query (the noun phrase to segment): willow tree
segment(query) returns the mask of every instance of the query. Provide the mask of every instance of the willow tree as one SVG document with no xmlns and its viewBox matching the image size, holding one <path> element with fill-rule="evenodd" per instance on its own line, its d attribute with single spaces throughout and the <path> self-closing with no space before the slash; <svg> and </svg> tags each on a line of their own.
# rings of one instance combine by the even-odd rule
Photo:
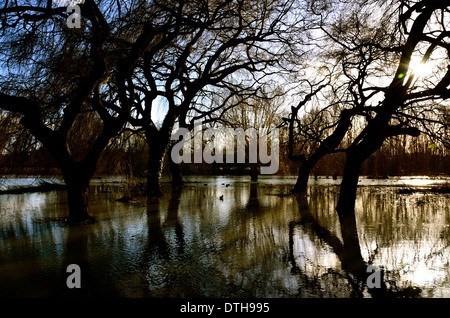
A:
<svg viewBox="0 0 450 318">
<path fill-rule="evenodd" d="M 226 107 L 227 103 L 220 103 L 218 109 L 212 109 L 208 105 L 214 98 L 215 92 L 227 96 L 232 96 L 244 91 L 257 97 L 264 82 L 288 70 L 282 64 L 292 53 L 298 39 L 294 34 L 300 35 L 307 26 L 296 1 L 256 1 L 248 0 L 230 1 L 226 0 L 202 1 L 193 1 L 157 2 L 152 4 L 164 12 L 164 18 L 160 17 L 156 19 L 149 35 L 151 40 L 127 85 L 128 95 L 133 97 L 131 125 L 144 132 L 148 143 L 149 158 L 147 180 L 147 195 L 151 197 L 161 195 L 160 181 L 163 159 L 170 144 L 171 135 L 175 125 L 186 128 L 194 120 Z M 142 32 L 146 32 L 146 23 L 142 28 Z"/>
<path fill-rule="evenodd" d="M 232 128 L 235 132 L 241 129 L 244 131 L 244 140 L 243 150 L 245 150 L 245 154 L 246 167 L 252 181 L 257 181 L 260 173 L 261 162 L 258 162 L 258 158 L 251 159 L 250 149 L 252 148 L 261 151 L 262 149 L 260 142 L 262 140 L 267 140 L 278 126 L 281 120 L 280 114 L 282 110 L 284 99 L 286 93 L 284 88 L 279 87 L 263 87 L 260 96 L 248 96 L 248 98 L 238 100 L 235 105 L 226 112 L 220 119 L 220 123 L 223 129 Z M 238 144 L 233 145 L 237 153 Z M 254 140 L 249 140 L 254 132 Z M 261 152 L 258 157 L 261 161 Z M 229 140 L 234 142 L 234 138 Z"/>
<path fill-rule="evenodd" d="M 366 72 L 359 72 L 351 87 L 358 99 L 367 109 L 364 118 L 367 123 L 345 151 L 346 158 L 337 209 L 341 218 L 353 213 L 360 168 L 363 162 L 379 149 L 388 138 L 404 134 L 418 137 L 421 132 L 417 119 L 424 123 L 435 120 L 435 114 L 443 111 L 448 105 L 447 100 L 450 96 L 450 35 L 447 29 L 450 19 L 450 1 L 423 1 L 415 2 L 403 1 L 397 8 L 394 4 L 389 4 L 385 11 L 379 14 L 390 18 L 371 21 L 377 26 L 373 32 L 384 32 L 392 35 L 388 42 L 374 42 L 369 38 L 362 38 L 359 43 L 350 38 L 352 34 L 339 34 L 332 39 L 346 50 L 350 57 L 355 50 L 362 50 L 369 59 L 372 51 L 382 51 L 385 59 L 373 61 Z M 433 72 L 428 72 L 423 68 L 425 64 Z M 369 94 L 370 98 L 364 98 L 364 93 Z M 376 82 L 377 72 L 380 82 Z M 386 65 L 381 70 L 379 65 Z M 385 24 L 378 22 L 383 20 Z"/>
<path fill-rule="evenodd" d="M 43 146 L 54 158 L 60 169 L 67 187 L 69 211 L 69 223 L 89 222 L 94 219 L 88 208 L 88 191 L 90 180 L 94 173 L 101 154 L 112 138 L 118 134 L 128 119 L 130 111 L 127 93 L 124 88 L 130 72 L 141 55 L 142 47 L 146 44 L 145 39 L 136 36 L 128 50 L 124 51 L 121 37 L 128 33 L 135 35 L 133 21 L 127 21 L 129 17 L 143 18 L 132 14 L 139 1 L 103 1 L 101 5 L 94 1 L 87 0 L 80 4 L 80 25 L 74 28 L 67 22 L 72 12 L 67 12 L 67 8 L 58 6 L 51 1 L 38 2 L 22 1 L 7 1 L 0 10 L 2 25 L 0 33 L 0 75 L 0 109 L 17 114 L 21 117 L 20 122 Z"/>
<path fill-rule="evenodd" d="M 328 112 L 332 105 L 338 105 L 337 112 L 334 108 L 332 119 L 315 130 L 321 132 L 322 126 L 326 129 L 315 150 L 306 156 L 303 154 L 297 155 L 295 159 L 302 161 L 305 168 L 301 168 L 297 185 L 294 191 L 305 191 L 311 165 L 325 155 L 340 152 L 346 154 L 346 159 L 337 210 L 343 215 L 353 212 L 360 169 L 363 162 L 379 149 L 387 139 L 400 135 L 409 135 L 414 138 L 423 132 L 447 145 L 445 138 L 448 134 L 448 122 L 445 122 L 445 115 L 448 111 L 449 83 L 449 36 L 446 27 L 449 17 L 449 1 L 404 1 L 400 3 L 393 1 L 356 1 L 351 4 L 342 2 L 336 3 L 332 6 L 323 6 L 328 1 L 319 1 L 314 3 L 322 8 L 311 6 L 312 13 L 320 16 L 322 30 L 318 34 L 320 42 L 326 46 L 320 45 L 322 62 L 334 72 L 327 83 L 333 98 L 326 100 L 322 99 L 322 108 L 317 113 Z M 310 98 L 314 97 L 324 88 L 320 85 L 314 85 L 306 98 L 293 108 L 289 123 L 296 124 L 298 110 L 305 106 Z M 308 125 L 301 124 L 304 132 L 308 134 Z"/>
</svg>

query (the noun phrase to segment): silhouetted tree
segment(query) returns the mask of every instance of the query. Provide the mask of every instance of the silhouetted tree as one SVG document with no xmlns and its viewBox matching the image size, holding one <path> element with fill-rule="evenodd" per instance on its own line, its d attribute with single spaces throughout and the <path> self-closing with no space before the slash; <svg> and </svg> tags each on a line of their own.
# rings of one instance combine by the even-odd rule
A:
<svg viewBox="0 0 450 318">
<path fill-rule="evenodd" d="M 27 1 L 7 1 L 0 10 L 3 27 L 0 32 L 1 59 L 0 108 L 20 115 L 22 125 L 51 153 L 60 169 L 67 187 L 69 207 L 69 223 L 84 222 L 94 220 L 88 209 L 88 188 L 90 180 L 94 173 L 101 154 L 112 138 L 118 134 L 128 119 L 130 109 L 123 89 L 128 73 L 138 58 L 142 43 L 139 37 L 129 51 L 122 51 L 121 38 L 125 32 L 123 25 L 136 3 L 111 1 L 100 5 L 91 0 L 87 0 L 81 5 L 82 27 L 71 29 L 67 25 L 68 14 L 65 7 L 58 7 L 50 1 L 39 4 L 31 4 Z M 123 10 L 110 10 L 118 3 Z M 114 84 L 108 83 L 110 75 Z M 120 100 L 120 106 L 117 106 L 116 100 Z"/>
<path fill-rule="evenodd" d="M 180 1 L 154 4 L 164 13 L 165 19 L 158 18 L 159 27 L 153 27 L 149 33 L 151 40 L 146 48 L 144 55 L 137 65 L 127 87 L 129 96 L 133 96 L 133 109 L 130 124 L 144 132 L 148 143 L 149 158 L 147 180 L 147 193 L 149 197 L 161 195 L 160 182 L 163 159 L 169 145 L 172 132 L 176 124 L 180 127 L 192 126 L 192 121 L 206 116 L 225 107 L 227 103 L 219 103 L 217 108 L 211 107 L 212 101 L 217 94 L 232 96 L 241 92 L 252 93 L 257 96 L 259 92 L 259 85 L 273 77 L 276 73 L 280 76 L 286 69 L 282 68 L 283 60 L 288 58 L 296 39 L 289 36 L 303 28 L 295 1 L 251 1 L 247 0 L 233 1 L 218 0 L 209 2 L 197 1 Z M 297 21 L 289 22 L 289 18 L 298 17 Z M 152 112 L 156 110 L 160 112 L 159 116 Z"/>
<path fill-rule="evenodd" d="M 324 32 L 342 49 L 339 53 L 344 77 L 348 79 L 347 90 L 352 97 L 354 108 L 361 109 L 358 115 L 364 120 L 364 125 L 345 150 L 346 159 L 337 210 L 342 221 L 354 211 L 356 192 L 361 165 L 391 137 L 402 135 L 420 136 L 418 121 L 429 127 L 429 122 L 437 122 L 435 114 L 442 112 L 442 107 L 438 107 L 434 102 L 444 103 L 449 96 L 450 70 L 445 71 L 444 66 L 449 64 L 450 48 L 447 43 L 449 36 L 446 27 L 449 17 L 449 1 L 421 1 L 417 2 L 403 1 L 398 7 L 396 2 L 382 2 L 373 1 L 364 4 L 354 12 L 348 14 L 344 9 L 340 19 L 330 30 L 323 28 Z M 420 65 L 426 65 L 435 71 L 427 74 L 419 72 Z M 378 10 L 377 19 L 373 19 L 372 10 Z M 419 115 L 413 121 L 412 114 Z M 413 63 L 417 57 L 418 63 Z"/>
<path fill-rule="evenodd" d="M 445 23 L 448 18 L 448 3 L 422 1 L 415 3 L 404 1 L 398 6 L 397 2 L 381 1 L 356 2 L 351 4 L 338 3 L 333 6 L 324 7 L 325 1 L 320 1 L 311 6 L 311 10 L 321 17 L 321 27 L 320 40 L 329 44 L 326 50 L 322 50 L 323 64 L 333 66 L 329 82 L 313 85 L 309 94 L 292 111 L 289 121 L 291 129 L 290 136 L 294 136 L 294 124 L 298 124 L 301 132 L 318 142 L 311 154 L 302 154 L 295 156 L 293 152 L 295 142 L 291 141 L 291 156 L 302 163 L 297 184 L 293 192 L 305 192 L 310 170 L 326 154 L 341 152 L 347 154 L 338 211 L 353 211 L 354 198 L 358 181 L 360 168 L 364 161 L 380 148 L 385 140 L 401 135 L 418 136 L 422 131 L 446 144 L 445 137 L 448 133 L 448 124 L 445 120 L 446 107 L 443 101 L 448 98 L 449 73 L 445 71 L 445 66 L 448 62 L 448 34 L 445 30 Z M 300 109 L 326 85 L 331 85 L 332 99 L 325 100 L 324 104 L 310 122 L 299 122 L 297 115 Z M 332 114 L 332 120 L 316 129 L 310 129 L 310 124 L 321 118 L 324 111 Z M 421 73 L 417 72 L 421 65 L 427 65 L 435 72 Z M 328 131 L 317 138 L 317 132 L 323 133 L 323 127 Z M 319 10 L 315 5 L 322 6 L 323 10 Z"/>
</svg>

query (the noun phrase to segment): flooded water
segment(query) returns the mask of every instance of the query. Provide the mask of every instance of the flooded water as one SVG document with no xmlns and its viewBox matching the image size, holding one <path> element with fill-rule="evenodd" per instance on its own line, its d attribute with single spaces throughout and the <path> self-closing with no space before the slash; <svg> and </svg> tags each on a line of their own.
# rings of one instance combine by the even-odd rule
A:
<svg viewBox="0 0 450 318">
<path fill-rule="evenodd" d="M 189 178 L 180 192 L 165 185 L 165 196 L 158 202 L 147 203 L 144 199 L 126 203 L 115 201 L 123 195 L 123 184 L 115 179 L 93 180 L 90 196 L 90 208 L 98 221 L 91 225 L 68 227 L 63 221 L 67 214 L 67 202 L 65 191 L 55 191 L 0 195 L 0 297 L 98 297 L 374 297 L 381 293 L 398 297 L 450 297 L 450 195 L 415 190 L 427 189 L 449 181 L 445 179 L 405 178 L 382 180 L 362 179 L 358 193 L 354 226 L 341 223 L 335 211 L 340 180 L 312 179 L 308 197 L 295 197 L 288 194 L 296 178 L 262 178 L 254 184 L 246 178 Z M 66 285 L 68 264 L 78 264 L 81 269 L 81 289 L 69 289 Z M 382 272 L 382 286 L 370 289 L 367 284 L 367 267 L 370 263 Z M 2 186 L 24 184 L 30 181 L 9 179 Z M 356 231 L 357 235 L 353 241 L 345 242 L 343 234 Z"/>
</svg>

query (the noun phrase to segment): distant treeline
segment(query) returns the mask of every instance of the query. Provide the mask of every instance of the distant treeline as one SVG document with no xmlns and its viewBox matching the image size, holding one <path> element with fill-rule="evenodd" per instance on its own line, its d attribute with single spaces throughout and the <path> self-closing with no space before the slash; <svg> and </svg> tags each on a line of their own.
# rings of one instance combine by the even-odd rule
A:
<svg viewBox="0 0 450 318">
<path fill-rule="evenodd" d="M 390 139 L 362 165 L 361 174 L 374 177 L 409 175 L 450 175 L 450 151 L 440 145 L 436 145 L 425 136 L 418 137 L 398 136 Z M 117 140 L 104 151 L 98 165 L 96 176 L 109 175 L 126 175 L 136 177 L 144 177 L 146 173 L 148 157 L 147 144 L 136 135 L 126 140 Z M 51 155 L 41 147 L 40 149 L 0 155 L 0 174 L 37 175 L 59 175 L 60 171 Z M 245 164 L 215 163 L 211 164 L 203 163 L 181 163 L 179 167 L 182 175 L 249 175 L 256 166 L 252 164 Z M 342 175 L 345 159 L 345 153 L 338 152 L 323 157 L 316 165 L 312 171 L 312 175 Z M 289 160 L 286 138 L 281 134 L 279 165 L 278 175 L 298 175 L 298 163 Z M 167 176 L 171 175 L 169 161 L 170 155 L 165 155 L 163 174 Z"/>
</svg>

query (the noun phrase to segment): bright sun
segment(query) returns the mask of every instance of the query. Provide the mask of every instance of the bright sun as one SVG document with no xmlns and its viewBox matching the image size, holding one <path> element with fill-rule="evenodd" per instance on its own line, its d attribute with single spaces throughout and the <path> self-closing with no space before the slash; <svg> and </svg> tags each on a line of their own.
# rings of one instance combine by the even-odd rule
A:
<svg viewBox="0 0 450 318">
<path fill-rule="evenodd" d="M 414 76 L 418 78 L 421 77 L 426 77 L 426 75 L 431 73 L 432 71 L 432 66 L 428 63 L 423 62 L 421 57 L 417 56 L 412 56 L 410 63 L 410 68 L 411 72 Z"/>
<path fill-rule="evenodd" d="M 411 64 L 411 68 L 412 72 L 415 76 L 420 77 L 425 75 L 430 71 L 429 66 L 428 66 L 424 63 L 420 61 L 414 63 L 412 60 Z"/>
</svg>

